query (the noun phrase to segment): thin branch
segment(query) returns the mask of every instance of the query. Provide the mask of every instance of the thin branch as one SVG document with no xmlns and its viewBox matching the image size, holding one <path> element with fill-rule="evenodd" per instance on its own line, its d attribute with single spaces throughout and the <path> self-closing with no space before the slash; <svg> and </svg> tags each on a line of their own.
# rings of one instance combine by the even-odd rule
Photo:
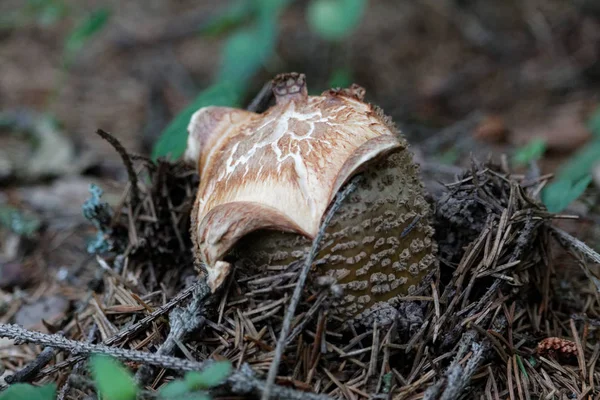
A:
<svg viewBox="0 0 600 400">
<path fill-rule="evenodd" d="M 139 204 L 140 198 L 139 190 L 137 182 L 138 179 L 136 174 L 130 157 L 127 151 L 117 138 L 102 129 L 98 129 L 97 134 L 112 145 L 113 147 L 121 157 L 124 164 L 126 168 L 131 186 L 132 193 L 131 198 L 132 208 L 135 208 Z"/>
<path fill-rule="evenodd" d="M 109 346 L 117 343 L 127 337 L 133 336 L 147 327 L 150 323 L 164 315 L 191 295 L 195 291 L 201 291 L 208 287 L 204 279 L 200 279 L 181 292 L 167 303 L 156 309 L 150 314 L 143 318 L 141 320 L 104 341 L 103 344 Z M 51 367 L 42 370 L 38 376 L 45 376 L 51 374 L 78 362 L 83 360 L 85 357 L 81 356 L 77 356 L 58 363 Z"/>
<path fill-rule="evenodd" d="M 272 82 L 268 80 L 261 89 L 248 106 L 247 109 L 249 111 L 258 113 L 264 111 L 268 103 L 273 96 L 272 89 Z"/>
<path fill-rule="evenodd" d="M 84 367 L 83 361 L 79 361 L 81 362 L 77 362 L 71 371 L 69 378 L 61 388 L 57 396 L 56 400 L 64 400 L 71 388 L 72 381 L 70 380 L 75 376 L 77 376 Z M 91 343 L 93 341 L 96 334 L 98 330 L 98 325 L 94 324 L 88 333 L 87 342 Z"/>
<path fill-rule="evenodd" d="M 177 342 L 202 326 L 206 320 L 202 313 L 204 306 L 204 300 L 210 292 L 208 285 L 198 289 L 189 305 L 184 308 L 176 308 L 170 313 L 169 318 L 170 332 L 155 354 L 160 355 L 172 355 L 177 346 Z M 136 379 L 142 387 L 151 376 L 152 369 L 147 365 L 143 365 L 136 374 Z"/>
<path fill-rule="evenodd" d="M 0 324 L 0 337 L 5 337 L 20 342 L 24 342 L 44 345 L 84 355 L 97 354 L 109 355 L 121 360 L 132 361 L 180 371 L 201 371 L 210 365 L 212 361 L 199 362 L 139 351 L 75 341 L 56 334 L 46 334 L 27 330 L 17 325 L 9 324 Z M 227 381 L 235 393 L 265 392 L 267 385 L 255 378 L 251 368 L 245 364 L 240 370 L 233 373 Z M 324 400 L 331 399 L 326 396 L 302 392 L 278 386 L 271 386 L 270 391 L 273 398 Z"/>
<path fill-rule="evenodd" d="M 586 256 L 592 261 L 596 263 L 600 264 L 600 254 L 578 239 L 572 236 L 563 230 L 555 227 L 550 228 L 562 239 L 567 242 L 570 246 Z"/>
<path fill-rule="evenodd" d="M 52 347 L 46 347 L 34 360 L 23 368 L 12 375 L 6 376 L 5 379 L 6 383 L 11 384 L 23 382 L 28 382 L 32 380 L 38 372 L 52 360 L 56 353 L 56 350 Z"/>
<path fill-rule="evenodd" d="M 204 369 L 208 363 L 199 362 L 151 353 L 115 347 L 111 347 L 103 344 L 93 344 L 69 339 L 57 334 L 45 334 L 27 330 L 15 324 L 0 324 L 0 337 L 4 337 L 21 342 L 33 343 L 53 347 L 79 355 L 104 354 L 112 356 L 121 360 L 133 361 L 177 370 L 188 371 L 195 371 Z"/>
<path fill-rule="evenodd" d="M 305 261 L 301 271 L 283 322 L 279 338 L 277 343 L 273 360 L 270 367 L 262 400 L 269 399 L 271 388 L 274 384 L 283 352 L 287 342 L 287 338 L 296 309 L 301 297 L 308 274 L 316 256 L 321 242 L 325 234 L 325 231 L 335 213 L 339 208 L 346 197 L 355 190 L 357 182 L 360 176 L 356 176 L 341 192 L 338 193 L 334 202 L 330 208 L 323 221 L 317 235 L 313 241 L 311 249 Z"/>
</svg>

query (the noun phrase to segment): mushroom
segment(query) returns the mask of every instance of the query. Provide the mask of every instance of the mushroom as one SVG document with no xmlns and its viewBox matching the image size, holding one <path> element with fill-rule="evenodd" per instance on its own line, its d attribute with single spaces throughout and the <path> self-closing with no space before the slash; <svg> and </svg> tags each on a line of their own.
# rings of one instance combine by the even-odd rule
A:
<svg viewBox="0 0 600 400">
<path fill-rule="evenodd" d="M 355 191 L 345 199 L 328 226 L 314 266 L 316 276 L 329 274 L 344 290 L 344 296 L 337 301 L 335 309 L 347 317 L 370 321 L 374 317 L 385 318 L 403 296 L 417 292 L 437 268 L 433 230 L 429 223 L 430 208 L 424 198 L 423 188 L 406 142 L 389 119 L 377 108 L 363 101 L 365 90 L 355 84 L 347 89 L 328 90 L 319 96 L 308 96 L 304 74 L 290 73 L 277 76 L 272 83 L 276 104 L 262 114 L 226 107 L 205 107 L 193 114 L 188 129 L 189 134 L 185 159 L 197 164 L 200 182 L 192 213 L 191 233 L 196 258 L 207 269 L 209 286 L 215 292 L 229 273 L 231 258 L 247 260 L 258 268 L 278 265 L 284 267 L 304 257 L 318 232 L 324 215 L 340 188 L 359 172 L 363 175 Z"/>
</svg>

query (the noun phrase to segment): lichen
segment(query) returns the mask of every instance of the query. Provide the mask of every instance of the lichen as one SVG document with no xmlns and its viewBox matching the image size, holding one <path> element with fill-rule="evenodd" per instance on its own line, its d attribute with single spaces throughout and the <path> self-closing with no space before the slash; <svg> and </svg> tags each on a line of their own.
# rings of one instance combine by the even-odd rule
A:
<svg viewBox="0 0 600 400">
<path fill-rule="evenodd" d="M 103 190 L 98 186 L 94 184 L 90 184 L 89 190 L 91 197 L 86 200 L 82 206 L 83 216 L 95 226 L 98 231 L 95 237 L 88 244 L 87 249 L 88 253 L 95 254 L 105 253 L 115 249 L 115 242 L 112 237 L 113 230 L 111 226 L 113 211 L 108 203 L 101 201 Z"/>
</svg>

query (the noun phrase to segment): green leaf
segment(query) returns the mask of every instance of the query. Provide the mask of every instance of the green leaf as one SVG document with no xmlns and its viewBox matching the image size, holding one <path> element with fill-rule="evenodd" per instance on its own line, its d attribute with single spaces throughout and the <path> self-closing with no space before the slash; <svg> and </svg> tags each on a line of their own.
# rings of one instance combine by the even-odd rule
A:
<svg viewBox="0 0 600 400">
<path fill-rule="evenodd" d="M 557 179 L 562 180 L 569 180 L 573 181 L 581 179 L 591 172 L 594 165 L 600 161 L 600 139 L 597 139 L 586 145 L 572 156 L 560 169 L 557 175 Z"/>
<path fill-rule="evenodd" d="M 220 384 L 227 379 L 227 377 L 231 374 L 232 368 L 230 361 L 218 361 L 209 365 L 207 368 L 200 372 L 187 372 L 184 379 L 190 389 L 195 390 L 212 388 Z"/>
<path fill-rule="evenodd" d="M 200 29 L 202 33 L 208 35 L 218 35 L 232 30 L 250 21 L 258 16 L 259 18 L 267 17 L 271 19 L 277 18 L 279 14 L 292 0 L 238 0 L 219 13 Z"/>
<path fill-rule="evenodd" d="M 186 148 L 187 138 L 187 127 L 190 121 L 192 114 L 202 107 L 211 106 L 225 106 L 234 107 L 239 106 L 245 88 L 241 87 L 236 87 L 227 82 L 216 84 L 204 90 L 194 101 L 175 117 L 173 121 L 166 127 L 158 141 L 154 147 L 152 155 L 153 159 L 161 157 L 170 157 L 172 160 L 177 159 L 183 154 Z"/>
<path fill-rule="evenodd" d="M 330 77 L 329 82 L 329 87 L 334 88 L 347 88 L 353 83 L 352 72 L 347 68 L 341 68 L 334 70 Z"/>
<path fill-rule="evenodd" d="M 93 378 L 96 383 L 96 387 L 98 391 L 102 396 L 103 400 L 135 400 L 138 389 L 130 372 L 120 363 L 111 357 L 103 355 L 93 355 L 90 359 L 90 364 Z"/>
<path fill-rule="evenodd" d="M 162 387 L 159 391 L 160 397 L 167 399 L 180 397 L 188 393 L 190 389 L 188 385 L 185 381 L 181 380 L 175 380 Z"/>
<path fill-rule="evenodd" d="M 517 362 L 522 374 L 528 379 L 529 379 L 528 374 L 524 366 L 522 359 L 519 355 L 516 355 Z"/>
<path fill-rule="evenodd" d="M 256 11 L 259 16 L 259 18 L 264 17 L 273 18 L 277 18 L 280 14 L 293 0 L 255 0 L 254 3 L 256 7 Z"/>
<path fill-rule="evenodd" d="M 92 12 L 79 24 L 74 29 L 66 40 L 65 45 L 65 56 L 67 60 L 70 60 L 75 53 L 82 48 L 87 41 L 96 34 L 101 31 L 108 21 L 110 16 L 110 11 L 106 8 L 101 8 Z"/>
<path fill-rule="evenodd" d="M 307 11 L 307 16 L 309 27 L 323 39 L 333 41 L 338 41 L 343 39 L 353 32 L 360 22 L 366 7 L 366 0 L 313 0 L 309 5 Z"/>
<path fill-rule="evenodd" d="M 517 165 L 525 165 L 532 161 L 539 159 L 545 153 L 547 145 L 545 140 L 538 138 L 533 138 L 529 143 L 522 147 L 518 149 L 513 156 L 513 162 Z"/>
<path fill-rule="evenodd" d="M 265 18 L 262 22 L 255 27 L 240 31 L 230 37 L 226 43 L 223 52 L 219 74 L 217 81 L 221 82 L 225 81 L 238 85 L 245 85 L 248 80 L 262 67 L 274 52 L 276 32 L 276 24 L 271 20 Z"/>
<path fill-rule="evenodd" d="M 153 150 L 153 158 L 170 156 L 173 160 L 179 158 L 185 151 L 187 139 L 187 128 L 192 114 L 202 107 L 211 106 L 225 106 L 234 107 L 239 105 L 248 87 L 248 82 L 274 53 L 278 27 L 278 15 L 289 0 L 254 0 L 253 4 L 257 18 L 253 27 L 239 31 L 231 36 L 227 41 L 224 47 L 218 76 L 215 83 L 203 92 L 166 127 Z"/>
<path fill-rule="evenodd" d="M 454 165 L 460 157 L 460 153 L 456 147 L 451 147 L 436 156 L 436 158 L 440 163 L 448 165 Z"/>
<path fill-rule="evenodd" d="M 593 177 L 590 174 L 576 181 L 568 180 L 559 180 L 552 183 L 545 188 L 542 192 L 542 200 L 549 212 L 558 213 L 567 208 L 569 204 L 581 196 L 591 182 Z"/>
<path fill-rule="evenodd" d="M 211 400 L 211 398 L 207 395 L 203 393 L 190 393 L 184 397 L 184 399 L 177 398 L 172 400 Z"/>
<path fill-rule="evenodd" d="M 588 127 L 596 138 L 600 138 L 600 106 L 594 113 L 588 122 Z"/>
<path fill-rule="evenodd" d="M 254 14 L 255 9 L 254 8 L 255 4 L 251 1 L 245 0 L 240 0 L 235 2 L 211 19 L 205 26 L 201 28 L 201 33 L 207 35 L 218 35 L 232 30 L 249 21 Z"/>
<path fill-rule="evenodd" d="M 56 383 L 49 384 L 39 387 L 28 384 L 20 383 L 12 385 L 8 388 L 0 393 L 0 400 L 54 400 L 56 396 Z"/>
</svg>

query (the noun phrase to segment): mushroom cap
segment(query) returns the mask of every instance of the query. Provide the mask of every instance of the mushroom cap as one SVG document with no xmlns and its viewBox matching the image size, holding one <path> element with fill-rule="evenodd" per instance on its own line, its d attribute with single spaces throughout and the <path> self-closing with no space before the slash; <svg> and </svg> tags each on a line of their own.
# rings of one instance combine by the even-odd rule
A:
<svg viewBox="0 0 600 400">
<path fill-rule="evenodd" d="M 186 159 L 196 161 L 200 177 L 200 184 L 192 216 L 192 237 L 199 257 L 209 268 L 213 268 L 241 238 L 253 231 L 267 229 L 298 233 L 311 239 L 316 236 L 325 211 L 340 188 L 347 180 L 371 162 L 389 153 L 406 147 L 406 143 L 396 133 L 374 107 L 362 101 L 364 90 L 356 85 L 349 89 L 328 91 L 319 96 L 307 96 L 304 74 L 285 74 L 276 77 L 272 85 L 277 104 L 262 114 L 224 107 L 206 107 L 196 112 L 190 122 Z"/>
</svg>

